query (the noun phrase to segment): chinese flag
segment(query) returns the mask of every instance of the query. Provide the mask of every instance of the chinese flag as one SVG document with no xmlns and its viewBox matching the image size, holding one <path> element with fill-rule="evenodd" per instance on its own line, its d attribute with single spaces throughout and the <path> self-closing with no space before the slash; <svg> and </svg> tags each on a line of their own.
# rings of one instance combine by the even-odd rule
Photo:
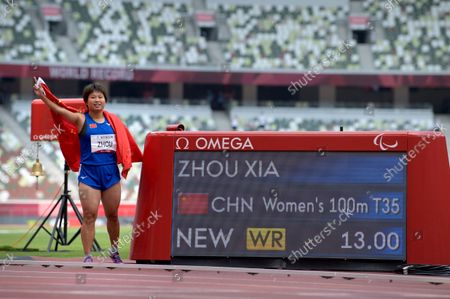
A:
<svg viewBox="0 0 450 299">
<path fill-rule="evenodd" d="M 180 193 L 178 196 L 178 209 L 177 214 L 192 215 L 199 215 L 208 213 L 208 193 Z"/>
</svg>

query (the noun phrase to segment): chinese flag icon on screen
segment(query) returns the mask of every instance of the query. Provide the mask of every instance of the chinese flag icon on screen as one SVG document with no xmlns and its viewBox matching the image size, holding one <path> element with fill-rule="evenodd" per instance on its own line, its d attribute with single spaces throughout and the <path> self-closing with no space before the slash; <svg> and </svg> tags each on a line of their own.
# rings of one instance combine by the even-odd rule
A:
<svg viewBox="0 0 450 299">
<path fill-rule="evenodd" d="M 178 196 L 178 209 L 177 214 L 192 215 L 200 215 L 208 213 L 208 193 L 180 193 Z"/>
</svg>

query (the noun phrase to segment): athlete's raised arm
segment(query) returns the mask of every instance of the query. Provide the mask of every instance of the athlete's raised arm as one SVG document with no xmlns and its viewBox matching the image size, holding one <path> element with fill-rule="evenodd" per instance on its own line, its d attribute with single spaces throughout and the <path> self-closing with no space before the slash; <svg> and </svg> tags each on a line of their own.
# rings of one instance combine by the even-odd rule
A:
<svg viewBox="0 0 450 299">
<path fill-rule="evenodd" d="M 48 99 L 44 91 L 41 86 L 34 85 L 33 88 L 36 95 L 37 96 L 48 106 L 50 110 L 56 113 L 61 115 L 76 126 L 78 130 L 78 132 L 80 131 L 83 125 L 85 118 L 83 114 L 79 113 L 72 112 L 62 107 Z"/>
</svg>

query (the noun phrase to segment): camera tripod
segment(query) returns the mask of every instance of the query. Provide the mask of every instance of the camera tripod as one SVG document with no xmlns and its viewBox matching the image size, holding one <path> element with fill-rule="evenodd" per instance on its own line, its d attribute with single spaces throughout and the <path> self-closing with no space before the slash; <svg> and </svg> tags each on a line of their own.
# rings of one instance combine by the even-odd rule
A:
<svg viewBox="0 0 450 299">
<path fill-rule="evenodd" d="M 58 246 L 68 246 L 77 238 L 81 231 L 80 227 L 70 240 L 68 240 L 67 227 L 68 229 L 68 217 L 67 208 L 69 203 L 74 211 L 80 224 L 83 224 L 83 218 L 71 196 L 68 189 L 68 178 L 69 168 L 67 162 L 64 163 L 64 185 L 63 192 L 58 199 L 32 236 L 22 250 L 26 250 L 30 244 L 39 232 L 42 229 L 51 236 L 48 244 L 47 251 L 50 252 L 52 247 L 53 242 L 55 240 L 54 251 L 58 251 Z M 59 204 L 59 210 L 51 233 L 44 225 L 51 216 L 53 212 L 58 206 Z M 100 252 L 101 248 L 96 239 L 94 239 L 93 248 L 94 251 Z"/>
</svg>

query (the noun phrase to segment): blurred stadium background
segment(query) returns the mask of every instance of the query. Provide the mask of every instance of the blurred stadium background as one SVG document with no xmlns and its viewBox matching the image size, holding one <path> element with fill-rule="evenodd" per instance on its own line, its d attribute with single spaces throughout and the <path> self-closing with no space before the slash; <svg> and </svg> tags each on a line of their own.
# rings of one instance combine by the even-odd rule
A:
<svg viewBox="0 0 450 299">
<path fill-rule="evenodd" d="M 119 114 L 143 149 L 145 135 L 151 131 L 165 130 L 166 124 L 181 122 L 190 130 L 224 130 L 337 131 L 342 125 L 346 131 L 375 130 L 432 130 L 439 122 L 444 129 L 450 126 L 450 1 L 428 0 L 230 0 L 224 1 L 212 0 L 1 0 L 0 47 L 0 224 L 22 224 L 41 215 L 63 182 L 63 159 L 57 143 L 40 143 L 39 156 L 44 166 L 45 176 L 40 178 L 38 190 L 31 169 L 35 156 L 29 136 L 33 76 L 42 76 L 59 98 L 78 98 L 86 84 L 96 80 L 105 85 L 109 92 L 108 110 Z M 121 215 L 126 219 L 133 219 L 141 166 L 136 164 L 123 185 Z M 72 196 L 77 199 L 76 174 L 70 174 Z"/>
</svg>

